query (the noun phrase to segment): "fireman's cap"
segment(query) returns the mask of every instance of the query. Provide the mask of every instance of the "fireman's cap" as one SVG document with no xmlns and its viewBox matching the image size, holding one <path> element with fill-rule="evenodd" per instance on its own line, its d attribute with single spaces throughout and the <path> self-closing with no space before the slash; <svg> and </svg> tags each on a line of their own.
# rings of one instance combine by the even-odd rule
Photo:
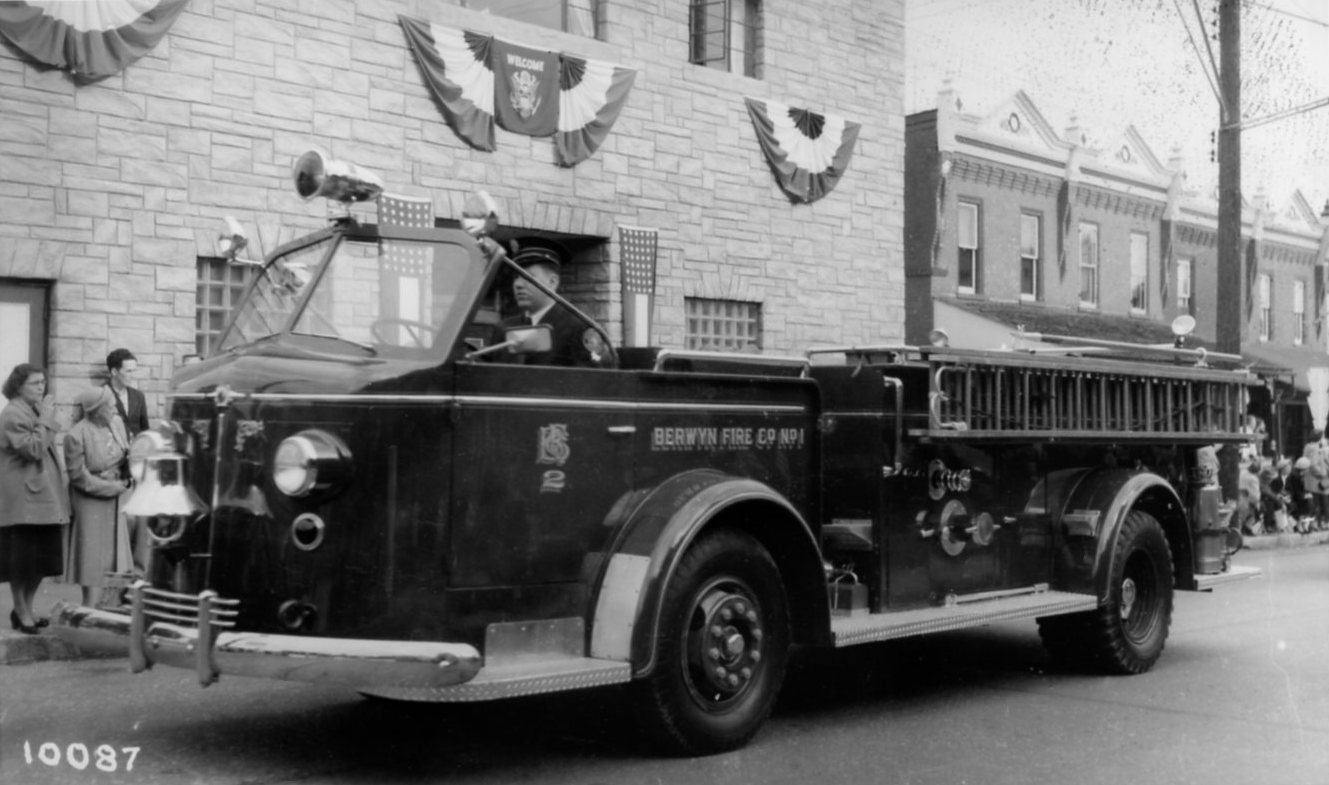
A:
<svg viewBox="0 0 1329 785">
<path fill-rule="evenodd" d="M 511 257 L 512 261 L 522 267 L 534 264 L 546 264 L 552 266 L 557 272 L 568 261 L 568 252 L 562 244 L 554 240 L 543 237 L 528 237 L 512 241 L 513 251 Z"/>
</svg>

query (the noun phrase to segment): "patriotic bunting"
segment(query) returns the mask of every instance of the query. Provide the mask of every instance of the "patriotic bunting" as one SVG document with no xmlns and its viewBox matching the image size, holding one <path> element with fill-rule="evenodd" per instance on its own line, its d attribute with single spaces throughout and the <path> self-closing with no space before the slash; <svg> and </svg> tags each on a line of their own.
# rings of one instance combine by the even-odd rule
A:
<svg viewBox="0 0 1329 785">
<path fill-rule="evenodd" d="M 146 54 L 161 40 L 178 17 L 189 0 L 27 0 L 27 2 L 0 2 L 0 33 L 27 55 L 44 64 L 66 70 L 80 81 L 90 82 L 115 74 Z"/>
<path fill-rule="evenodd" d="M 624 105 L 635 78 L 635 72 L 607 62 L 583 59 L 568 55 L 562 55 L 559 103 L 558 132 L 555 142 L 560 165 L 571 166 L 591 156 L 604 141 Z"/>
<path fill-rule="evenodd" d="M 848 167 L 861 125 L 834 115 L 822 115 L 776 102 L 746 98 L 745 102 L 760 144 L 782 190 L 795 202 L 811 203 L 821 198 L 834 189 Z"/>
<path fill-rule="evenodd" d="M 479 150 L 495 150 L 494 123 L 510 131 L 536 137 L 554 136 L 558 164 L 571 167 L 591 156 L 603 142 L 622 109 L 635 77 L 635 71 L 607 63 L 521 46 L 493 37 L 398 16 L 430 91 L 438 98 L 446 121 L 458 136 Z"/>
</svg>

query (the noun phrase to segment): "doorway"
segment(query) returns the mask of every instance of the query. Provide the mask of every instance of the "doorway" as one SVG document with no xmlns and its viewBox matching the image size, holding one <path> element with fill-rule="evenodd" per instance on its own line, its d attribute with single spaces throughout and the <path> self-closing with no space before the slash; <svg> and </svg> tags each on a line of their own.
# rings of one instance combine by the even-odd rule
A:
<svg viewBox="0 0 1329 785">
<path fill-rule="evenodd" d="M 47 358 L 48 319 L 49 311 L 49 284 L 45 282 L 26 281 L 11 279 L 0 279 L 0 374 L 7 375 L 17 364 L 30 363 L 45 367 Z"/>
</svg>

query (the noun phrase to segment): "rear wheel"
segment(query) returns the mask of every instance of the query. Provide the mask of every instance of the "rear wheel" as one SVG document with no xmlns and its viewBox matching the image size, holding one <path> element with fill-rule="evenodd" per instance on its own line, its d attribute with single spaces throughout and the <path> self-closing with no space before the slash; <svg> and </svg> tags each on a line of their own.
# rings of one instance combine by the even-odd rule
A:
<svg viewBox="0 0 1329 785">
<path fill-rule="evenodd" d="M 789 625 L 786 599 L 779 571 L 768 552 L 750 535 L 741 531 L 723 530 L 701 537 L 684 555 L 675 574 L 665 591 L 653 673 L 636 686 L 644 729 L 663 747 L 679 754 L 700 755 L 735 749 L 750 740 L 771 711 L 783 680 L 788 657 Z"/>
</svg>

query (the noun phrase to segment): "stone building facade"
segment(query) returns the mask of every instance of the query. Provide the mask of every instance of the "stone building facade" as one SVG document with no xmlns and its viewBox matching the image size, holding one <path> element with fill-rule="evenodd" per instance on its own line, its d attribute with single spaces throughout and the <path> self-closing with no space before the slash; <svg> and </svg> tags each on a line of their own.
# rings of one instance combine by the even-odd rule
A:
<svg viewBox="0 0 1329 785">
<path fill-rule="evenodd" d="M 440 219 L 457 217 L 466 194 L 484 188 L 497 199 L 509 234 L 531 232 L 562 239 L 574 253 L 568 291 L 622 336 L 618 226 L 658 228 L 653 344 L 678 347 L 689 343 L 688 300 L 735 302 L 756 308 L 762 351 L 789 352 L 827 343 L 900 341 L 903 327 L 903 0 L 739 1 L 750 31 L 747 69 L 690 63 L 689 4 L 606 0 L 592 3 L 595 37 L 426 0 L 194 0 L 156 48 L 120 73 L 91 84 L 77 84 L 61 72 L 41 68 L 6 42 L 0 46 L 0 304 L 36 292 L 48 318 L 33 328 L 34 359 L 48 366 L 62 405 L 95 375 L 109 347 L 127 346 L 137 353 L 154 414 L 174 366 L 206 340 L 207 316 L 218 318 L 233 292 L 207 275 L 230 275 L 215 263 L 223 216 L 234 216 L 249 233 L 252 256 L 324 224 L 326 206 L 299 200 L 289 183 L 292 161 L 311 146 L 380 174 L 388 191 L 431 200 Z M 590 158 L 569 169 L 555 165 L 552 141 L 498 130 L 496 152 L 470 148 L 447 127 L 403 36 L 398 14 L 498 36 L 522 44 L 615 63 L 637 70 L 635 85 L 605 144 Z M 749 96 L 842 116 L 863 126 L 850 164 L 834 192 L 811 204 L 795 204 L 777 188 L 743 104 Z"/>
</svg>

